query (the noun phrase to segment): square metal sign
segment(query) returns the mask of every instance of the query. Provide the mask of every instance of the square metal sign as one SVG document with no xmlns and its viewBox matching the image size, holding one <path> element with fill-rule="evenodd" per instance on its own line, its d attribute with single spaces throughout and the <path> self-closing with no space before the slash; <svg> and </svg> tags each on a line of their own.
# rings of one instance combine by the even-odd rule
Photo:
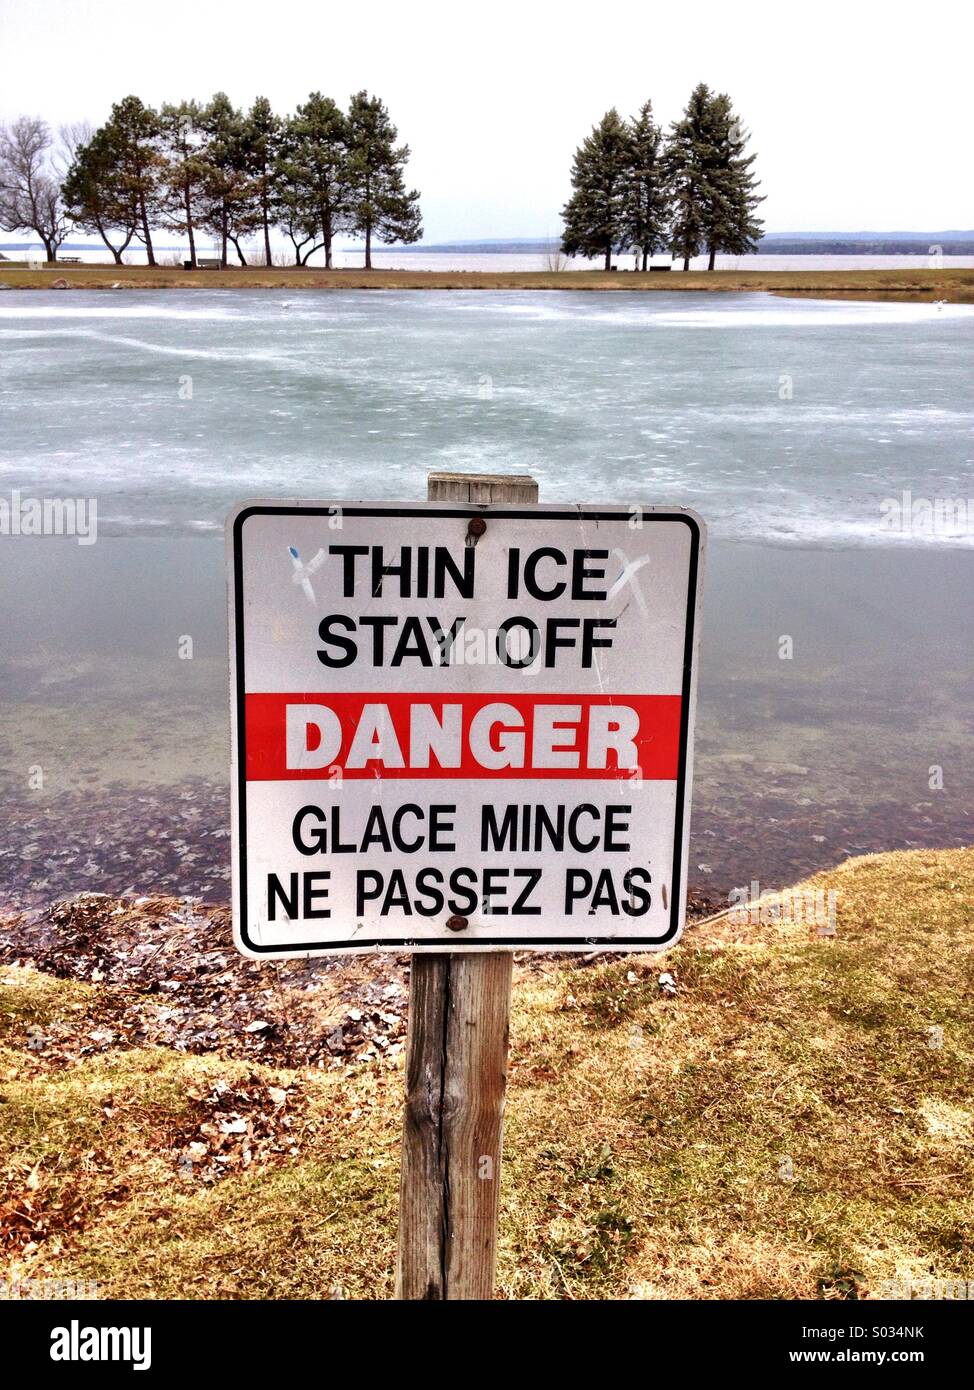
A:
<svg viewBox="0 0 974 1390">
<path fill-rule="evenodd" d="M 239 949 L 257 958 L 373 951 L 660 949 L 675 942 L 683 926 L 704 526 L 690 510 L 624 506 L 265 502 L 242 503 L 229 518 L 234 930 Z"/>
</svg>

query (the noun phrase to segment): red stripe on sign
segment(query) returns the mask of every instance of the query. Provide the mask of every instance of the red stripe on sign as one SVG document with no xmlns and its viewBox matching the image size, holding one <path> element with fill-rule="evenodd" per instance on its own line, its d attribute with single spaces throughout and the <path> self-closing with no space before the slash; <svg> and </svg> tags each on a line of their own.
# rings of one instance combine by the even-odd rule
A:
<svg viewBox="0 0 974 1390">
<path fill-rule="evenodd" d="M 681 696 L 525 695 L 459 694 L 450 696 L 399 692 L 373 694 L 253 693 L 246 696 L 246 779 L 251 781 L 324 780 L 339 773 L 346 778 L 489 778 L 614 779 L 629 776 L 652 780 L 675 780 L 678 772 L 681 713 Z"/>
</svg>

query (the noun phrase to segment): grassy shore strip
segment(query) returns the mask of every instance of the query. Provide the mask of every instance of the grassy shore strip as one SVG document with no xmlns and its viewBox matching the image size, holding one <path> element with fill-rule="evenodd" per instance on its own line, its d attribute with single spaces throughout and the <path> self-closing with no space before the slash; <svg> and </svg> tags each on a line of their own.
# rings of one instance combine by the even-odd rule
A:
<svg viewBox="0 0 974 1390">
<path fill-rule="evenodd" d="M 0 283 L 13 288 L 48 289 L 62 278 L 72 289 L 153 288 L 298 290 L 302 289 L 585 290 L 642 291 L 768 292 L 789 296 L 927 302 L 974 303 L 974 269 L 941 269 L 766 271 L 741 271 L 648 273 L 580 271 L 560 272 L 505 272 L 358 270 L 231 268 L 221 271 L 198 270 L 193 273 L 169 267 L 59 266 L 31 269 L 24 265 L 0 264 Z"/>
<path fill-rule="evenodd" d="M 974 1228 L 971 983 L 974 966 L 974 850 L 871 854 L 805 883 L 838 894 L 837 935 L 824 939 L 809 925 L 712 923 L 695 929 L 667 956 L 523 961 L 516 971 L 510 1086 L 502 1189 L 500 1295 L 509 1298 L 876 1298 L 889 1277 L 967 1279 Z M 288 1068 L 112 1038 L 115 1001 L 107 985 L 61 979 L 26 966 L 6 965 L 0 975 L 0 1168 L 0 1259 L 5 1277 L 96 1279 L 102 1298 L 389 1298 L 395 1239 L 403 1058 L 373 1051 L 330 1068 Z M 663 968 L 676 978 L 675 996 L 657 983 Z"/>
</svg>

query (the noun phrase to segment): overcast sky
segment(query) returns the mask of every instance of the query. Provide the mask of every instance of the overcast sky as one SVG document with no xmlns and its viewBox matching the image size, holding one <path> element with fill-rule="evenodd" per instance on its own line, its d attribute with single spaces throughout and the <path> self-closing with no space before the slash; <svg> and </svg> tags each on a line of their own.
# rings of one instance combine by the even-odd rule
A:
<svg viewBox="0 0 974 1390">
<path fill-rule="evenodd" d="M 676 117 L 698 80 L 729 93 L 752 135 L 768 231 L 974 229 L 970 151 L 971 5 L 947 1 L 918 9 L 850 0 L 807 4 L 731 3 L 570 5 L 561 0 L 486 3 L 474 7 L 435 0 L 314 5 L 248 0 L 0 0 L 0 119 L 35 112 L 55 123 L 104 120 L 113 101 L 132 91 L 151 104 L 225 90 L 239 105 L 262 93 L 283 113 L 317 88 L 344 104 L 361 87 L 382 96 L 411 151 L 409 182 L 421 190 L 426 239 L 557 235 L 574 147 L 609 106 L 629 115 L 649 96 L 663 121 Z"/>
</svg>

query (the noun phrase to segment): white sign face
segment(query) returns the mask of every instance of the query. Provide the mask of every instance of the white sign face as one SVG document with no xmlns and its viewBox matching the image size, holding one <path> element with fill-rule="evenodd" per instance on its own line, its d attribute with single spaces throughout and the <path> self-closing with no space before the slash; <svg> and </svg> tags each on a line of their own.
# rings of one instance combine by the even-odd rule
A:
<svg viewBox="0 0 974 1390">
<path fill-rule="evenodd" d="M 239 949 L 255 957 L 374 951 L 658 949 L 675 942 L 683 926 L 703 525 L 690 511 L 636 507 L 257 502 L 241 505 L 229 519 L 234 815 L 234 923 Z"/>
</svg>

